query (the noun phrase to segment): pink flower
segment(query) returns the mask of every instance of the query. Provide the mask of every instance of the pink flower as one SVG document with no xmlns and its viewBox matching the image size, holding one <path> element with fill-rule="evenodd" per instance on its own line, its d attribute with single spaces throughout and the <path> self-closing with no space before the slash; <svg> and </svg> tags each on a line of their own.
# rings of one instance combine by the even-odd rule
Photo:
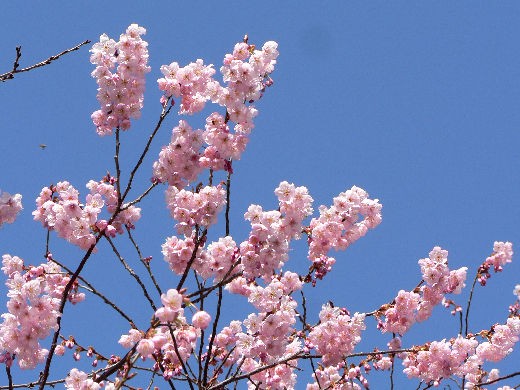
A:
<svg viewBox="0 0 520 390">
<path fill-rule="evenodd" d="M 21 201 L 22 197 L 20 194 L 11 195 L 6 192 L 2 192 L 0 189 L 0 227 L 5 223 L 13 223 L 16 218 L 17 214 L 23 209 Z"/>
<path fill-rule="evenodd" d="M 141 339 L 138 344 L 137 347 L 137 351 L 143 358 L 147 358 L 151 357 L 155 349 L 155 346 L 153 341 L 149 339 Z"/>
<path fill-rule="evenodd" d="M 197 328 L 203 330 L 207 328 L 211 321 L 211 317 L 207 312 L 203 311 L 198 311 L 193 315 L 192 320 L 192 325 Z"/>
</svg>

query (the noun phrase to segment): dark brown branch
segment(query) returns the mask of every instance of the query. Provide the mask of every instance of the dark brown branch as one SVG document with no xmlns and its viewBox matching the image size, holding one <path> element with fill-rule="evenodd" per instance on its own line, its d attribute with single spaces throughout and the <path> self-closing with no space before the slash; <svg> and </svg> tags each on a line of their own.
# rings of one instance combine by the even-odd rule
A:
<svg viewBox="0 0 520 390">
<path fill-rule="evenodd" d="M 34 381 L 36 382 L 32 382 L 23 384 L 13 384 L 12 387 L 6 386 L 0 386 L 0 390 L 14 389 L 21 388 L 33 388 L 40 385 L 40 381 Z M 65 382 L 65 379 L 58 379 L 60 380 L 56 380 L 47 382 L 47 385 L 52 386 Z"/>
<path fill-rule="evenodd" d="M 5 368 L 8 379 L 8 384 L 9 382 L 8 389 L 11 390 L 13 389 L 13 382 L 11 373 L 10 368 L 10 367 L 7 363 L 5 367 Z"/>
<path fill-rule="evenodd" d="M 514 377 L 520 375 L 520 371 L 514 373 L 504 376 L 503 376 L 494 380 L 486 382 L 479 383 L 475 386 L 483 386 L 492 384 L 500 381 Z"/>
<path fill-rule="evenodd" d="M 221 310 L 222 306 L 222 296 L 223 290 L 222 286 L 219 286 L 218 291 L 218 295 L 217 310 L 214 322 L 213 321 L 212 331 L 209 344 L 208 346 L 208 350 L 204 367 L 203 380 L 203 384 L 206 385 L 207 383 L 207 378 L 209 363 L 212 358 L 212 349 L 213 345 L 217 332 L 217 328 L 220 317 Z"/>
<path fill-rule="evenodd" d="M 64 308 L 67 301 L 68 295 L 78 277 L 92 253 L 95 247 L 103 235 L 104 234 L 104 230 L 96 236 L 95 243 L 90 247 L 81 260 L 79 265 L 67 284 L 64 289 L 58 312 L 57 321 L 57 328 L 54 333 L 52 343 L 45 362 L 45 367 L 40 379 L 39 388 L 40 390 L 44 389 L 50 370 L 52 360 L 57 344 L 58 337 L 61 330 L 61 321 L 63 317 Z"/>
<path fill-rule="evenodd" d="M 229 171 L 227 172 L 226 191 L 226 208 L 225 212 L 226 230 L 226 236 L 229 236 L 230 232 L 229 212 L 230 210 L 230 194 L 231 176 L 231 172 Z"/>
<path fill-rule="evenodd" d="M 21 46 L 16 47 L 16 57 L 13 64 L 13 67 L 10 71 L 0 75 L 0 81 L 4 82 L 8 80 L 13 79 L 15 74 L 25 72 L 47 65 L 56 60 L 62 56 L 73 51 L 77 50 L 82 46 L 91 43 L 90 39 L 85 41 L 69 49 L 67 49 L 40 62 L 25 68 L 19 69 L 19 62 L 22 54 L 21 51 Z"/>
<path fill-rule="evenodd" d="M 121 204 L 121 190 L 120 185 L 121 177 L 121 173 L 119 161 L 120 141 L 119 137 L 120 133 L 120 131 L 119 127 L 116 128 L 115 143 L 115 153 L 114 158 L 116 170 L 116 187 L 118 199 L 118 203 Z"/>
</svg>

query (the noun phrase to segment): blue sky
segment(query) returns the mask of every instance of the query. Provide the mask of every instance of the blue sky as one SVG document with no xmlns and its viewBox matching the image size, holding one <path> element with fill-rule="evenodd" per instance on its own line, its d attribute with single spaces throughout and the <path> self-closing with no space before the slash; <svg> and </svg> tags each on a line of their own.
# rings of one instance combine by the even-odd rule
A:
<svg viewBox="0 0 520 390">
<path fill-rule="evenodd" d="M 417 260 L 426 256 L 436 244 L 448 250 L 451 268 L 468 267 L 471 279 L 478 265 L 490 254 L 494 241 L 511 241 L 517 249 L 520 217 L 520 113 L 519 4 L 513 1 L 496 3 L 478 2 L 326 2 L 183 2 L 139 3 L 94 1 L 80 4 L 65 2 L 3 5 L 3 38 L 0 42 L 0 74 L 10 69 L 17 45 L 22 45 L 22 67 L 31 64 L 87 39 L 95 42 L 103 32 L 116 39 L 131 22 L 146 27 L 152 71 L 148 76 L 143 116 L 123 138 L 122 163 L 133 163 L 160 112 L 156 82 L 160 65 L 176 61 L 184 65 L 200 57 L 219 68 L 222 58 L 246 33 L 257 46 L 270 39 L 279 42 L 280 57 L 273 78 L 275 82 L 258 104 L 260 113 L 247 151 L 234 166 L 231 233 L 239 242 L 247 237 L 247 227 L 241 216 L 251 202 L 275 209 L 274 189 L 284 180 L 307 186 L 315 201 L 315 210 L 352 185 L 361 186 L 383 204 L 383 223 L 345 252 L 336 253 L 335 270 L 317 288 L 307 293 L 314 314 L 328 299 L 353 311 L 370 311 L 393 299 L 399 289 L 412 289 L 421 278 Z M 97 137 L 89 115 L 99 106 L 87 47 L 43 68 L 21 75 L 1 86 L 2 173 L 0 189 L 24 195 L 24 210 L 16 224 L 4 226 L 0 232 L 1 252 L 15 254 L 34 264 L 43 260 L 45 233 L 32 219 L 33 201 L 43 186 L 67 179 L 85 195 L 84 184 L 90 179 L 98 180 L 113 167 L 113 139 Z M 486 287 L 477 289 L 471 320 L 473 332 L 505 320 L 515 284 L 520 283 L 520 268 L 515 257 L 502 274 L 494 275 Z M 152 313 L 140 311 L 138 292 L 105 247 L 89 263 L 84 272 L 145 323 Z M 72 316 L 64 333 L 97 338 L 108 349 L 127 328 L 101 310 L 95 297 L 65 311 Z M 173 234 L 173 221 L 168 218 L 161 189 L 143 204 L 143 218 L 135 232 L 145 253 L 152 255 L 158 270 L 164 269 L 160 247 L 166 236 Z M 456 336 L 457 322 L 439 308 L 431 322 L 419 325 L 404 337 L 404 345 Z M 151 173 L 151 165 L 178 119 L 171 115 L 155 142 L 139 178 L 143 190 Z M 79 260 L 82 252 L 53 236 L 53 253 L 72 267 Z M 295 246 L 287 268 L 304 270 L 308 265 L 303 242 Z M 503 375 L 518 370 L 518 350 L 501 365 Z M 388 339 L 368 331 L 376 339 L 358 348 L 383 347 Z M 165 287 L 177 285 L 177 278 L 159 270 Z M 373 375 L 372 385 L 382 389 L 388 384 L 386 377 Z M 238 302 L 243 318 L 254 309 L 246 303 Z M 298 388 L 303 388 L 310 375 L 303 371 Z M 73 364 L 69 356 L 59 360 L 64 367 Z M 202 126 L 203 117 L 193 117 L 193 126 Z M 467 291 L 457 299 L 460 304 L 467 300 Z M 403 388 L 416 387 L 415 382 L 404 382 Z M 28 377 L 15 370 L 15 379 Z M 0 293 L 0 304 L 5 303 L 5 293 Z"/>
</svg>

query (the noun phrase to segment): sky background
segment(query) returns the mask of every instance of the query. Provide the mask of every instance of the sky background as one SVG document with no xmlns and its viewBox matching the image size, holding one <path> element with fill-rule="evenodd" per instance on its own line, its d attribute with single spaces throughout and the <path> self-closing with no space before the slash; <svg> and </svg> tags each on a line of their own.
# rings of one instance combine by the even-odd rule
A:
<svg viewBox="0 0 520 390">
<path fill-rule="evenodd" d="M 349 2 L 345 1 L 179 2 L 36 2 L 23 6 L 11 2 L 2 5 L 3 36 L 0 42 L 0 74 L 11 69 L 16 46 L 22 45 L 22 68 L 88 39 L 94 43 L 103 32 L 116 40 L 131 22 L 146 27 L 152 71 L 148 74 L 143 115 L 122 138 L 123 176 L 129 172 L 160 113 L 159 66 L 176 61 L 183 65 L 200 58 L 219 69 L 222 59 L 245 34 L 259 47 L 267 40 L 278 41 L 280 54 L 273 78 L 275 82 L 258 104 L 259 113 L 247 151 L 233 166 L 231 235 L 240 243 L 250 232 L 241 217 L 251 202 L 270 210 L 277 207 L 273 191 L 283 179 L 308 188 L 317 206 L 331 204 L 333 196 L 357 184 L 383 203 L 383 223 L 344 252 L 330 254 L 338 259 L 333 271 L 314 289 L 307 289 L 308 306 L 315 319 L 322 304 L 329 300 L 354 312 L 369 312 L 392 300 L 400 289 L 411 290 L 421 280 L 418 262 L 436 245 L 448 250 L 450 268 L 469 267 L 468 280 L 491 252 L 495 241 L 510 241 L 518 249 L 520 218 L 520 108 L 520 4 L 516 2 Z M 45 67 L 20 75 L 0 86 L 1 190 L 23 194 L 24 210 L 14 225 L 5 225 L 0 232 L 0 252 L 19 256 L 34 265 L 43 261 L 45 232 L 32 218 L 35 198 L 44 186 L 68 179 L 85 197 L 88 179 L 99 180 L 108 170 L 113 172 L 114 139 L 97 137 L 89 115 L 99 107 L 88 51 L 92 44 Z M 66 307 L 63 333 L 106 352 L 124 353 L 115 343 L 128 326 L 101 305 L 96 297 L 89 296 L 83 304 Z M 85 276 L 138 319 L 145 329 L 151 316 L 136 288 L 110 251 L 103 245 L 86 266 Z M 520 282 L 520 262 L 515 258 L 501 274 L 493 275 L 486 288 L 477 287 L 469 327 L 475 332 L 506 321 L 507 307 L 514 302 L 513 287 Z M 145 255 L 152 255 L 164 289 L 173 288 L 179 279 L 167 271 L 159 247 L 174 230 L 163 201 L 163 189 L 158 189 L 141 206 L 143 210 L 135 235 Z M 403 339 L 404 346 L 456 336 L 459 323 L 443 308 L 436 309 L 432 320 L 415 326 Z M 171 114 L 154 142 L 133 191 L 136 196 L 148 185 L 152 164 L 180 118 Z M 54 256 L 72 267 L 79 262 L 82 252 L 52 235 L 51 246 Z M 224 306 L 225 320 L 242 319 L 255 309 L 243 300 L 232 299 Z M 356 351 L 383 348 L 390 337 L 378 335 L 373 321 L 367 319 L 367 338 Z M 304 242 L 296 243 L 285 269 L 304 271 L 308 266 Z M 500 366 L 502 375 L 520 370 L 518 350 Z M 69 351 L 50 374 L 52 380 L 74 365 Z M 369 374 L 372 388 L 388 388 L 388 375 Z M 123 245 L 125 258 L 138 269 L 135 253 Z M 299 376 L 297 389 L 304 388 L 311 375 L 306 369 Z M 38 377 L 13 370 L 15 383 Z M 398 379 L 399 388 L 416 388 L 416 382 Z M 203 126 L 203 116 L 188 118 L 194 128 Z M 464 305 L 468 295 L 468 288 L 455 300 Z M 4 306 L 6 289 L 1 287 L 0 304 Z M 8 383 L 5 374 L 0 372 L 0 385 Z M 213 239 L 224 234 L 220 224 Z M 88 370 L 85 356 L 78 364 Z"/>
</svg>

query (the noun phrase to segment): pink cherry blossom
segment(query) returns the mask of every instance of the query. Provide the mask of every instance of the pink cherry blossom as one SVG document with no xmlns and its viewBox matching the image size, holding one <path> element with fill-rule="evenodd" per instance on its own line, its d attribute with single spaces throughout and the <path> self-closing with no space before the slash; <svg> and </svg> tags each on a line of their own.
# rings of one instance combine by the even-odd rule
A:
<svg viewBox="0 0 520 390">
<path fill-rule="evenodd" d="M 0 189 L 0 227 L 5 223 L 13 223 L 15 220 L 18 213 L 23 209 L 21 201 L 22 196 L 19 194 L 12 195 L 6 192 L 2 192 Z"/>
<path fill-rule="evenodd" d="M 92 115 L 92 119 L 99 135 L 110 135 L 115 127 L 126 130 L 131 126 L 130 119 L 136 119 L 140 117 L 140 111 L 143 105 L 143 97 L 145 81 L 145 74 L 151 70 L 147 64 L 148 60 L 147 42 L 141 39 L 141 35 L 145 34 L 147 30 L 133 23 L 127 28 L 126 33 L 121 35 L 118 43 L 111 39 L 105 34 L 100 37 L 100 41 L 92 46 L 91 53 L 91 63 L 97 66 L 92 73 L 98 84 L 98 93 L 97 97 L 102 109 L 95 111 Z"/>
<path fill-rule="evenodd" d="M 198 311 L 193 315 L 192 320 L 192 325 L 196 328 L 201 329 L 203 330 L 207 328 L 210 323 L 211 319 L 211 317 L 207 312 L 203 311 Z"/>
</svg>

